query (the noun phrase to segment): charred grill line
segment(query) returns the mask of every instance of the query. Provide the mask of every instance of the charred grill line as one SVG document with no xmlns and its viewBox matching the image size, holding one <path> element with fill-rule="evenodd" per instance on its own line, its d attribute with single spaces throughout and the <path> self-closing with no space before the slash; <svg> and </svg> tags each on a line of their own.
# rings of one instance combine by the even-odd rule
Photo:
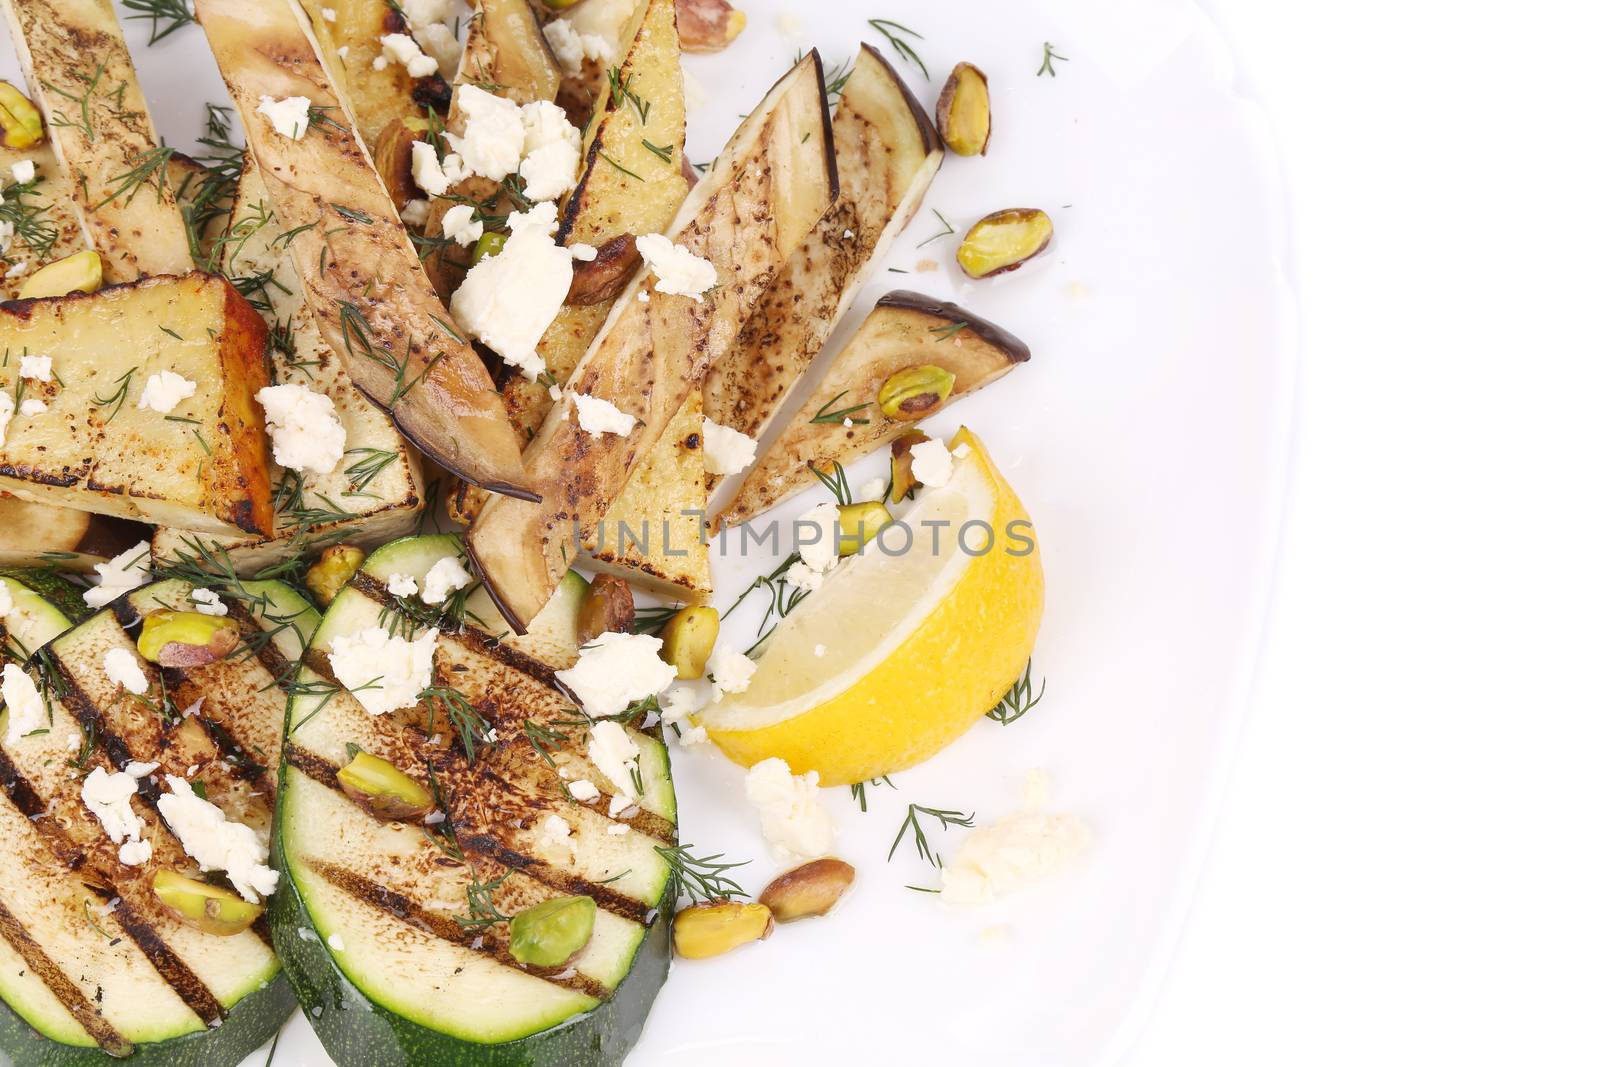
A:
<svg viewBox="0 0 1600 1067">
<path fill-rule="evenodd" d="M 228 1014 L 201 980 L 171 948 L 149 923 L 130 904 L 127 898 L 112 888 L 90 887 L 95 893 L 110 902 L 116 901 L 112 913 L 121 927 L 141 950 L 162 978 L 208 1027 L 216 1027 Z"/>
<path fill-rule="evenodd" d="M 433 936 L 489 957 L 504 965 L 533 974 L 553 983 L 601 1000 L 610 996 L 607 988 L 590 977 L 575 973 L 562 977 L 571 968 L 540 968 L 523 964 L 512 956 L 504 940 L 487 932 L 479 934 L 464 928 L 453 918 L 433 912 L 408 896 L 380 885 L 348 869 L 320 861 L 311 861 L 309 865 L 316 873 L 347 894 L 408 924 Z"/>
<path fill-rule="evenodd" d="M 462 849 L 513 869 L 567 895 L 582 895 L 591 897 L 599 907 L 640 925 L 647 925 L 647 917 L 653 909 L 647 904 L 634 900 L 612 890 L 609 886 L 591 882 L 560 870 L 542 859 L 519 852 L 505 845 L 490 835 L 478 833 L 464 833 L 457 828 L 457 841 Z"/>
<path fill-rule="evenodd" d="M 106 1053 L 115 1057 L 124 1057 L 133 1053 L 135 1047 L 105 1019 L 83 993 L 48 955 L 22 924 L 4 905 L 0 903 L 0 934 L 22 958 L 32 972 L 42 981 L 61 1004 Z"/>
</svg>

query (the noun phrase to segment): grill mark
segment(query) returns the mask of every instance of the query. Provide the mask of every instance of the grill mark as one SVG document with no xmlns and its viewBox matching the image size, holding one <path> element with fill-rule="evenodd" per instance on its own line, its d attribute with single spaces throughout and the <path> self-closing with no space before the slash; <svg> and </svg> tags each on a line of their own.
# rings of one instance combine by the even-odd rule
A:
<svg viewBox="0 0 1600 1067">
<path fill-rule="evenodd" d="M 217 1026 L 226 1016 L 226 1012 L 200 979 L 140 914 L 113 888 L 90 887 L 107 901 L 117 900 L 112 913 L 119 925 L 138 946 L 159 974 L 173 990 L 208 1027 Z"/>
<path fill-rule="evenodd" d="M 11 911 L 0 902 L 0 934 L 23 959 L 27 966 L 47 987 L 53 995 L 103 1051 L 114 1057 L 126 1057 L 135 1051 L 133 1044 L 116 1030 L 99 1012 L 82 992 L 49 956 Z"/>
<path fill-rule="evenodd" d="M 329 789 L 341 790 L 336 778 L 338 768 L 331 762 L 297 745 L 290 744 L 286 748 L 286 757 L 289 765 L 307 775 Z"/>
<path fill-rule="evenodd" d="M 569 968 L 542 968 L 524 964 L 511 955 L 507 942 L 491 933 L 476 934 L 465 929 L 451 917 L 440 915 L 407 896 L 371 881 L 358 873 L 333 864 L 312 860 L 307 863 L 313 871 L 347 894 L 430 935 L 488 957 L 505 966 L 537 976 L 557 985 L 583 993 L 597 1000 L 605 1001 L 611 992 L 594 978 L 577 973 L 560 978 Z M 474 948 L 472 943 L 481 937 L 481 944 Z"/>
</svg>

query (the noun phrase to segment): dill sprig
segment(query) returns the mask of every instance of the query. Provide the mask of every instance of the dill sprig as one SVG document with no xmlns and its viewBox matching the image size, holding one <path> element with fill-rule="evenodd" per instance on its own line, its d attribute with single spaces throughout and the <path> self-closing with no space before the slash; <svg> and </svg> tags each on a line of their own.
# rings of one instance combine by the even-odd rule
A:
<svg viewBox="0 0 1600 1067">
<path fill-rule="evenodd" d="M 661 146 L 655 145 L 647 139 L 641 137 L 641 143 L 645 149 L 667 164 L 671 164 L 673 160 L 673 149 L 672 145 Z"/>
<path fill-rule="evenodd" d="M 158 198 L 165 199 L 169 194 L 167 165 L 176 151 L 172 147 L 158 146 L 147 150 L 136 156 L 130 169 L 108 179 L 116 185 L 104 199 L 92 206 L 91 210 L 97 209 L 115 201 L 126 194 L 128 203 L 132 202 L 140 187 L 150 185 Z"/>
<path fill-rule="evenodd" d="M 932 808 L 913 803 L 908 805 L 907 814 L 888 854 L 888 860 L 892 859 L 908 830 L 913 834 L 914 842 L 918 856 L 935 867 L 942 867 L 942 860 L 939 855 L 931 846 L 919 819 L 919 815 L 926 816 L 938 821 L 944 830 L 954 826 L 969 828 L 974 825 L 975 813 L 963 815 L 958 811 Z"/>
<path fill-rule="evenodd" d="M 969 323 L 965 321 L 959 321 L 942 326 L 936 327 L 929 327 L 929 331 L 934 337 L 935 342 L 942 342 L 969 328 Z"/>
<path fill-rule="evenodd" d="M 851 796 L 857 803 L 861 812 L 865 813 L 868 809 L 866 785 L 876 786 L 881 784 L 896 789 L 898 788 L 887 775 L 880 778 L 873 778 L 863 782 L 858 782 L 850 786 Z"/>
<path fill-rule="evenodd" d="M 720 853 L 701 858 L 693 856 L 689 851 L 694 845 L 687 844 L 672 846 L 655 846 L 655 850 L 669 866 L 669 883 L 664 899 L 675 902 L 682 896 L 687 895 L 691 901 L 709 901 L 748 896 L 741 886 L 726 875 L 728 871 L 747 865 L 750 861 L 724 862 L 724 854 Z"/>
<path fill-rule="evenodd" d="M 871 401 L 841 409 L 836 409 L 832 406 L 847 395 L 848 390 L 839 393 L 827 402 L 810 421 L 813 424 L 842 424 L 847 417 L 854 423 L 866 424 L 870 418 L 856 418 L 855 414 L 871 407 Z"/>
<path fill-rule="evenodd" d="M 1047 41 L 1043 47 L 1043 61 L 1036 74 L 1036 78 L 1047 74 L 1052 77 L 1056 77 L 1057 73 L 1053 65 L 1055 60 L 1069 61 L 1067 57 L 1054 51 L 1052 44 Z"/>
<path fill-rule="evenodd" d="M 469 763 L 475 760 L 478 746 L 485 743 L 490 727 L 484 717 L 465 695 L 449 685 L 437 685 L 425 688 L 418 693 L 418 701 L 429 709 L 430 715 L 443 711 L 453 728 Z"/>
<path fill-rule="evenodd" d="M 469 873 L 469 883 L 465 894 L 468 915 L 454 919 L 463 929 L 478 930 L 503 922 L 509 922 L 512 917 L 500 912 L 494 903 L 493 894 L 508 877 L 510 870 L 491 880 L 483 881 L 476 866 L 461 847 L 454 823 L 449 796 L 430 762 L 427 766 L 430 788 L 434 796 L 436 808 L 442 817 L 435 830 L 424 829 L 425 834 L 446 856 L 465 866 Z"/>
<path fill-rule="evenodd" d="M 919 249 L 928 244 L 956 233 L 955 229 L 943 215 L 936 209 L 932 209 L 934 214 L 943 226 L 941 231 L 932 235 L 915 246 Z"/>
<path fill-rule="evenodd" d="M 103 397 L 97 394 L 93 397 L 93 401 L 98 407 L 112 406 L 111 412 L 105 417 L 107 422 L 115 418 L 122 408 L 127 399 L 131 383 L 131 379 L 137 368 L 131 368 L 115 381 L 116 388 L 109 397 Z"/>
<path fill-rule="evenodd" d="M 641 124 L 647 124 L 651 106 L 650 102 L 641 98 L 632 88 L 633 76 L 623 79 L 620 68 L 612 67 L 607 69 L 611 106 L 620 107 L 625 102 L 632 104 L 639 116 Z"/>
<path fill-rule="evenodd" d="M 886 38 L 901 58 L 916 64 L 926 78 L 930 77 L 928 70 L 920 56 L 904 37 L 896 36 L 897 32 L 920 40 L 924 39 L 921 34 L 899 23 L 886 19 L 870 19 L 867 24 Z"/>
<path fill-rule="evenodd" d="M 987 717 L 1003 725 L 1008 725 L 1018 720 L 1042 700 L 1047 682 L 1042 679 L 1036 695 L 1031 678 L 1032 661 L 1031 657 L 1023 674 L 993 708 L 986 713 Z"/>
<path fill-rule="evenodd" d="M 682 603 L 673 605 L 636 610 L 633 626 L 633 633 L 658 636 L 665 627 L 683 608 Z"/>
<path fill-rule="evenodd" d="M 48 222 L 47 212 L 49 205 L 45 203 L 29 203 L 27 197 L 38 196 L 40 178 L 14 185 L 5 190 L 4 200 L 0 200 L 0 223 L 10 223 L 12 230 L 13 238 L 24 243 L 35 256 L 41 259 L 48 256 L 59 238 L 59 230 Z"/>
<path fill-rule="evenodd" d="M 797 552 L 789 555 L 771 572 L 754 579 L 727 610 L 721 613 L 721 618 L 727 618 L 752 593 L 759 589 L 766 591 L 770 597 L 755 641 L 744 651 L 747 655 L 762 643 L 781 620 L 809 594 L 807 590 L 791 587 L 785 573 L 801 558 Z"/>
<path fill-rule="evenodd" d="M 77 106 L 77 118 L 72 117 L 60 110 L 52 111 L 49 124 L 54 127 L 80 129 L 87 142 L 94 143 L 96 139 L 91 113 L 91 99 L 98 90 L 109 60 L 101 59 L 91 75 L 86 77 L 76 70 L 68 73 L 84 87 L 81 93 L 73 94 L 51 82 L 40 81 L 41 87 Z"/>
<path fill-rule="evenodd" d="M 345 475 L 350 487 L 344 495 L 362 495 L 374 480 L 386 469 L 397 461 L 399 457 L 398 452 L 368 447 L 359 447 L 346 451 L 346 457 L 357 455 L 363 457 L 345 468 Z"/>
<path fill-rule="evenodd" d="M 625 167 L 603 152 L 597 152 L 598 156 L 617 170 L 626 175 L 640 181 L 645 181 L 641 176 Z"/>
<path fill-rule="evenodd" d="M 835 499 L 840 507 L 853 504 L 853 496 L 843 465 L 835 462 L 830 473 L 825 473 L 812 462 L 807 462 L 808 469 Z"/>
<path fill-rule="evenodd" d="M 196 20 L 187 0 L 123 0 L 123 6 L 131 13 L 130 18 L 148 20 L 150 24 L 150 37 L 148 43 L 152 45 L 184 26 Z"/>
</svg>

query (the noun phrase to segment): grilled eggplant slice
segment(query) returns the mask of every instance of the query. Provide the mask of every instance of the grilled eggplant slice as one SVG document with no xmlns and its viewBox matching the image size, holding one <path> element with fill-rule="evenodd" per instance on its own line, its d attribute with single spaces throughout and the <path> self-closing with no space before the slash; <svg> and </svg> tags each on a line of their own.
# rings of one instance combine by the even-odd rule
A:
<svg viewBox="0 0 1600 1067">
<path fill-rule="evenodd" d="M 645 291 L 650 276 L 640 275 L 624 294 L 527 452 L 528 473 L 541 502 L 490 501 L 471 528 L 469 545 L 480 572 L 513 626 L 526 625 L 542 608 L 574 554 L 573 526 L 588 534 L 611 508 L 629 478 L 735 336 L 765 288 L 831 204 L 838 189 L 821 59 L 813 50 L 784 76 L 739 127 L 705 178 L 691 191 L 670 231 L 675 241 L 714 263 L 720 284 L 699 299 Z M 594 437 L 580 428 L 573 395 L 599 396 L 639 420 L 629 434 Z"/>
<path fill-rule="evenodd" d="M 272 512 L 265 426 L 253 396 L 268 383 L 266 356 L 267 329 L 260 316 L 222 277 L 196 272 L 181 277 L 159 276 L 86 294 L 13 302 L 0 307 L 0 346 L 12 355 L 0 364 L 0 388 L 19 402 L 0 442 L 0 487 L 24 500 L 221 534 L 270 533 Z M 197 392 L 167 414 L 138 406 L 146 380 L 158 370 L 173 371 L 197 385 Z M 22 377 L 22 353 L 48 354 L 52 362 L 47 381 Z M 28 399 L 40 399 L 47 405 L 40 414 L 23 414 Z"/>
<path fill-rule="evenodd" d="M 955 376 L 952 389 L 934 411 L 993 382 L 1030 357 L 1027 346 L 1004 329 L 954 305 L 905 291 L 893 291 L 882 298 L 829 368 L 826 375 L 766 454 L 750 469 L 732 501 L 716 516 L 717 529 L 745 522 L 792 495 L 817 484 L 813 468 L 827 473 L 836 464 L 848 464 L 914 424 L 931 411 L 897 419 L 886 417 L 879 405 L 880 390 L 890 377 L 909 368 L 933 366 Z"/>
<path fill-rule="evenodd" d="M 16 875 L 0 886 L 0 980 L 0 1048 L 20 1064 L 85 1066 L 104 1061 L 103 1052 L 163 1065 L 233 1065 L 266 1040 L 292 1012 L 295 1002 L 261 926 L 218 937 L 186 924 L 159 902 L 152 884 L 161 869 L 193 877 L 200 873 L 155 813 L 156 780 L 144 778 L 132 801 L 154 855 L 138 867 L 121 864 L 116 847 L 81 800 L 82 777 L 94 769 L 116 770 L 132 762 L 155 762 L 159 773 L 190 777 L 228 817 L 266 831 L 270 821 L 286 696 L 275 683 L 315 628 L 316 612 L 280 583 L 227 583 L 217 588 L 251 651 L 203 667 L 165 670 L 147 697 L 135 697 L 107 680 L 101 660 L 113 648 L 132 652 L 143 617 L 169 606 L 189 606 L 190 584 L 174 580 L 141 588 L 57 638 L 41 652 L 53 707 L 49 727 L 0 746 L 0 855 Z"/>
<path fill-rule="evenodd" d="M 122 519 L 64 508 L 36 504 L 7 495 L 0 495 L 0 567 L 25 568 L 43 568 L 57 571 L 86 572 L 149 537 L 148 528 L 141 524 Z"/>
<path fill-rule="evenodd" d="M 752 315 L 732 349 L 708 371 L 704 389 L 705 414 L 711 421 L 760 439 L 804 373 L 850 307 L 864 282 L 873 276 L 892 243 L 915 214 L 942 161 L 943 151 L 929 117 L 887 61 L 872 47 L 863 45 L 842 93 L 833 121 L 841 188 L 838 200 L 785 266 Z"/>
<path fill-rule="evenodd" d="M 618 240 L 666 230 L 688 194 L 688 183 L 678 171 L 685 139 L 685 104 L 672 0 L 646 0 L 632 22 L 631 46 L 618 69 L 618 85 L 628 85 L 631 95 L 607 94 L 599 115 L 586 132 L 583 173 L 565 205 L 557 240 L 567 245 L 585 243 L 603 251 Z M 617 293 L 608 299 L 577 302 L 569 298 L 539 342 L 538 351 L 555 383 L 564 385 L 608 317 Z M 532 438 L 553 404 L 549 389 L 519 373 L 511 375 L 502 389 L 515 427 Z M 452 516 L 464 524 L 471 523 L 488 495 L 460 485 L 450 498 Z"/>
<path fill-rule="evenodd" d="M 51 121 L 49 138 L 90 245 L 102 254 L 107 280 L 127 283 L 145 275 L 187 272 L 195 266 L 174 186 L 168 181 L 165 163 L 170 151 L 162 148 L 110 0 L 2 0 L 34 99 L 44 113 L 68 117 Z"/>
<path fill-rule="evenodd" d="M 470 763 L 458 745 L 440 745 L 402 713 L 374 716 L 311 667 L 334 638 L 399 618 L 409 610 L 385 592 L 390 575 L 422 576 L 434 563 L 462 551 L 456 538 L 440 536 L 405 540 L 377 551 L 332 604 L 314 639 L 290 708 L 276 840 L 283 882 L 270 911 L 275 941 L 318 1036 L 336 1061 L 345 1064 L 428 1062 L 610 1064 L 622 1061 L 668 969 L 669 869 L 659 850 L 675 844 L 676 807 L 665 749 L 657 737 L 630 730 L 640 753 L 641 801 L 611 818 L 607 795 L 587 804 L 568 798 L 561 771 L 609 791 L 611 784 L 587 760 L 583 731 L 570 725 L 578 710 L 555 684 L 550 665 L 498 642 L 472 621 L 472 592 L 439 637 L 434 678 L 497 729 L 498 740 L 480 742 Z M 589 896 L 597 906 L 592 937 L 569 966 L 522 965 L 511 953 L 506 923 L 469 921 L 489 904 L 505 917 L 554 897 Z M 344 794 L 336 775 L 356 752 L 367 753 L 432 789 L 443 818 L 424 825 L 383 819 Z M 552 836 L 546 828 L 551 815 L 563 819 L 571 834 Z M 552 633 L 574 623 L 575 597 Z"/>
<path fill-rule="evenodd" d="M 303 552 L 308 544 L 335 541 L 367 548 L 386 543 L 410 531 L 421 504 L 423 478 L 419 462 L 385 413 L 356 390 L 340 359 L 327 346 L 305 301 L 300 277 L 284 250 L 285 229 L 272 212 L 258 167 L 247 155 L 227 230 L 225 263 L 220 264 L 232 278 L 250 279 L 256 299 L 272 322 L 271 360 L 276 383 L 298 383 L 330 397 L 346 433 L 346 455 L 331 474 L 295 473 L 271 464 L 274 515 L 271 536 L 221 538 L 179 528 L 161 527 L 152 539 L 152 554 L 158 562 L 201 556 L 204 550 L 225 549 L 237 573 L 251 575 Z"/>
<path fill-rule="evenodd" d="M 200 0 L 195 7 L 240 115 L 278 222 L 294 235 L 286 244 L 305 286 L 305 298 L 329 347 L 339 354 L 357 388 L 392 414 L 401 432 L 436 464 L 472 483 L 515 496 L 533 495 L 520 458 L 521 441 L 506 416 L 505 406 L 481 361 L 451 320 L 424 273 L 409 238 L 358 137 L 289 0 Z M 298 141 L 279 135 L 255 108 L 260 96 L 306 96 L 320 118 Z"/>
</svg>

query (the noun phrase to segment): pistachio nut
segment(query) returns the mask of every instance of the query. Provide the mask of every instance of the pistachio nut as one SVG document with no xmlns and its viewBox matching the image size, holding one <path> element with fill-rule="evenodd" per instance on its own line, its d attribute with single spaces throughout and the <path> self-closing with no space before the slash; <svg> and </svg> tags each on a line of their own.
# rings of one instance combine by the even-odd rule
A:
<svg viewBox="0 0 1600 1067">
<path fill-rule="evenodd" d="M 585 896 L 565 896 L 550 899 L 518 912 L 509 923 L 510 952 L 519 962 L 540 967 L 563 967 L 582 951 L 592 936 L 597 908 L 592 898 Z"/>
<path fill-rule="evenodd" d="M 989 214 L 973 225 L 964 238 L 956 254 L 958 262 L 967 276 L 978 279 L 1013 270 L 1045 249 L 1053 236 L 1053 224 L 1044 210 L 1031 209 L 1007 209 Z"/>
<path fill-rule="evenodd" d="M 471 263 L 475 265 L 484 259 L 496 257 L 504 248 L 507 241 L 507 234 L 493 231 L 483 233 L 474 246 L 471 256 Z"/>
<path fill-rule="evenodd" d="M 913 446 L 925 442 L 931 438 L 919 430 L 910 430 L 900 435 L 891 443 L 891 463 L 890 500 L 897 503 L 904 499 L 921 484 L 915 477 L 911 470 L 913 458 L 910 451 Z"/>
<path fill-rule="evenodd" d="M 318 561 L 309 568 L 305 577 L 305 585 L 321 606 L 326 607 L 364 562 L 366 555 L 362 549 L 351 545 L 337 544 L 324 549 Z"/>
<path fill-rule="evenodd" d="M 209 934 L 227 936 L 239 933 L 250 927 L 263 911 L 262 905 L 249 903 L 229 890 L 187 877 L 171 870 L 163 869 L 156 872 L 152 881 L 152 888 L 157 898 L 182 921 Z"/>
<path fill-rule="evenodd" d="M 356 803 L 380 818 L 402 821 L 417 821 L 434 809 L 434 799 L 428 788 L 400 770 L 388 761 L 363 751 L 358 753 L 335 774 L 343 792 Z"/>
<path fill-rule="evenodd" d="M 577 619 L 577 636 L 579 645 L 587 645 L 602 633 L 611 632 L 627 633 L 632 629 L 635 611 L 632 591 L 624 580 L 614 575 L 600 574 L 591 581 L 580 603 Z"/>
<path fill-rule="evenodd" d="M 805 864 L 778 876 L 760 893 L 759 902 L 768 907 L 777 921 L 785 923 L 803 918 L 825 915 L 853 883 L 856 871 L 850 863 L 834 858 L 823 858 Z"/>
<path fill-rule="evenodd" d="M 39 143 L 44 137 L 43 119 L 38 109 L 26 95 L 8 82 L 0 81 L 0 130 L 4 130 L 1 139 L 6 147 L 16 149 L 26 149 Z"/>
<path fill-rule="evenodd" d="M 197 612 L 163 609 L 152 612 L 144 618 L 136 647 L 140 656 L 149 662 L 168 667 L 194 667 L 217 661 L 233 651 L 240 639 L 238 624 L 229 617 L 208 615 Z"/>
<path fill-rule="evenodd" d="M 956 65 L 941 92 L 937 106 L 937 126 L 941 137 L 952 152 L 962 156 L 986 155 L 991 133 L 991 101 L 986 77 L 980 69 L 968 63 L 963 62 Z"/>
<path fill-rule="evenodd" d="M 880 389 L 877 399 L 879 407 L 888 418 L 897 421 L 915 421 L 939 410 L 950 396 L 956 381 L 954 374 L 940 366 L 929 364 L 903 369 L 889 376 Z"/>
<path fill-rule="evenodd" d="M 839 556 L 847 556 L 855 554 L 872 541 L 883 528 L 894 520 L 885 505 L 877 500 L 840 506 L 838 514 L 838 522 L 840 530 Z"/>
<path fill-rule="evenodd" d="M 64 296 L 72 292 L 93 293 L 100 289 L 103 283 L 103 270 L 101 257 L 93 250 L 83 250 L 40 267 L 24 280 L 18 291 L 18 298 L 23 299 Z"/>
<path fill-rule="evenodd" d="M 663 643 L 660 653 L 663 660 L 675 667 L 678 680 L 701 679 L 718 636 L 720 627 L 720 616 L 713 607 L 695 606 L 682 609 L 663 628 L 661 635 Z"/>
<path fill-rule="evenodd" d="M 774 927 L 774 918 L 768 906 L 760 903 L 742 903 L 723 900 L 699 904 L 680 910 L 674 920 L 674 941 L 678 955 L 692 959 L 701 959 L 717 956 L 754 941 L 767 939 Z"/>
</svg>

